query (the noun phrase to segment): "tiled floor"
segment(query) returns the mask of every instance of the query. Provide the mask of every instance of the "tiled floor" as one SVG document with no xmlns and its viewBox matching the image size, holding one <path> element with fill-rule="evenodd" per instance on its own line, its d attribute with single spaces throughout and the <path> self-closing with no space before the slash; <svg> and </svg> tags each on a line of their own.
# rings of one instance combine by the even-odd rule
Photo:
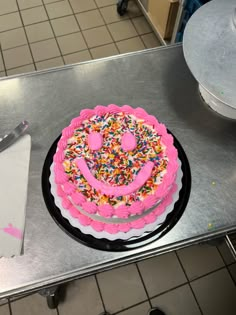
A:
<svg viewBox="0 0 236 315">
<path fill-rule="evenodd" d="M 225 243 L 221 243 L 217 247 L 213 245 L 198 245 L 149 259 L 105 272 L 69 283 L 64 288 L 63 298 L 55 311 L 47 308 L 45 299 L 38 294 L 31 295 L 27 297 L 14 300 L 0 307 L 0 315 L 54 315 L 97 315 L 106 310 L 111 314 L 130 315 L 146 315 L 149 309 L 156 306 L 163 310 L 168 315 L 236 315 L 236 264 Z"/>
<path fill-rule="evenodd" d="M 116 11 L 116 6 L 117 0 L 0 0 L 0 76 L 10 75 L 55 67 L 114 55 L 159 46 L 160 44 L 136 3 L 135 0 L 130 1 L 128 13 L 123 17 L 119 16 Z"/>
</svg>

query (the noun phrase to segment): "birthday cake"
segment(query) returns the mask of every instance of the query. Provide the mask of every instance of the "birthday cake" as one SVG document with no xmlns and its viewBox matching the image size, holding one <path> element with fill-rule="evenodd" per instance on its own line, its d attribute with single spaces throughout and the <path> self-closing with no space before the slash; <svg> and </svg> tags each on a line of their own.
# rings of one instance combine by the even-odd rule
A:
<svg viewBox="0 0 236 315">
<path fill-rule="evenodd" d="M 143 108 L 133 108 L 127 105 L 120 107 L 112 104 L 108 106 L 97 106 L 93 109 L 85 109 L 81 111 L 79 116 L 73 119 L 68 127 L 63 129 L 61 137 L 57 145 L 57 150 L 53 159 L 53 177 L 56 190 L 56 198 L 60 199 L 62 207 L 70 217 L 76 220 L 81 227 L 90 227 L 97 232 L 105 231 L 110 234 L 115 234 L 121 232 L 127 233 L 133 229 L 142 229 L 147 225 L 156 221 L 157 217 L 161 215 L 171 201 L 171 196 L 176 189 L 175 181 L 178 170 L 178 156 L 177 151 L 173 144 L 173 137 L 168 133 L 164 124 L 159 123 L 155 117 L 148 114 Z"/>
</svg>

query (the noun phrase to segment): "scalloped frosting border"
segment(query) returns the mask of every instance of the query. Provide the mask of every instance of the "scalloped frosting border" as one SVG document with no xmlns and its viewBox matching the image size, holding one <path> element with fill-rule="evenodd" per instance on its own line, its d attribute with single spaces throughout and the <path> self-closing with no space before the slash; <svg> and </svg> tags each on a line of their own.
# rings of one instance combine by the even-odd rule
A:
<svg viewBox="0 0 236 315">
<path fill-rule="evenodd" d="M 133 108 L 128 105 L 118 106 L 114 104 L 111 104 L 107 106 L 98 105 L 93 109 L 84 109 L 80 112 L 80 116 L 73 119 L 68 127 L 64 128 L 62 132 L 62 136 L 58 143 L 57 151 L 54 156 L 54 163 L 55 182 L 57 185 L 57 193 L 62 199 L 63 207 L 69 210 L 72 216 L 78 218 L 81 224 L 86 225 L 90 224 L 97 231 L 101 231 L 101 226 L 103 226 L 102 230 L 106 230 L 104 223 L 94 221 L 78 212 L 76 208 L 72 206 L 71 202 L 67 199 L 67 195 L 70 195 L 74 203 L 82 207 L 89 214 L 93 214 L 97 213 L 101 216 L 108 218 L 115 216 L 124 219 L 132 215 L 140 215 L 144 211 L 149 209 L 167 196 L 173 188 L 172 186 L 175 180 L 178 168 L 177 157 L 178 156 L 177 151 L 173 144 L 173 137 L 167 133 L 167 130 L 164 124 L 159 123 L 155 116 L 150 115 L 142 108 Z M 130 206 L 122 205 L 116 208 L 115 208 L 108 204 L 98 206 L 94 203 L 86 201 L 86 197 L 81 193 L 75 192 L 76 189 L 74 185 L 68 182 L 68 177 L 64 171 L 62 164 L 64 160 L 64 151 L 66 148 L 68 139 L 73 136 L 74 130 L 80 126 L 84 120 L 88 119 L 95 115 L 103 115 L 107 113 L 118 113 L 121 112 L 133 115 L 138 118 L 143 119 L 145 124 L 152 126 L 161 137 L 162 144 L 167 148 L 165 153 L 168 158 L 167 171 L 163 178 L 162 182 L 158 187 L 154 194 L 150 195 L 142 201 L 135 202 Z M 128 227 L 124 228 L 124 224 L 129 224 L 129 228 L 131 223 L 124 223 L 119 225 L 121 229 L 118 229 L 120 231 L 127 230 Z M 136 224 L 140 219 L 132 222 L 136 226 L 132 228 L 142 228 L 143 224 Z M 149 216 L 150 220 L 144 224 L 151 223 L 153 211 L 145 219 Z M 162 208 L 163 201 L 157 208 Z M 119 224 L 115 224 L 117 230 L 117 225 Z"/>
</svg>

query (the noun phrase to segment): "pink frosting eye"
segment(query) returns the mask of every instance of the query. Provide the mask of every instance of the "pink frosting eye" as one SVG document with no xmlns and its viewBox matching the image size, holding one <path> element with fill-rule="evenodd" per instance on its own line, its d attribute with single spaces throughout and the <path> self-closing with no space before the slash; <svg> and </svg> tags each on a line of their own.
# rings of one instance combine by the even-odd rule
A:
<svg viewBox="0 0 236 315">
<path fill-rule="evenodd" d="M 88 145 L 91 150 L 98 150 L 102 147 L 103 143 L 103 138 L 101 134 L 97 132 L 91 132 L 88 136 Z"/>
<path fill-rule="evenodd" d="M 122 137 L 122 141 L 121 146 L 124 151 L 131 151 L 135 149 L 137 145 L 135 136 L 131 133 L 130 132 L 126 132 Z"/>
</svg>

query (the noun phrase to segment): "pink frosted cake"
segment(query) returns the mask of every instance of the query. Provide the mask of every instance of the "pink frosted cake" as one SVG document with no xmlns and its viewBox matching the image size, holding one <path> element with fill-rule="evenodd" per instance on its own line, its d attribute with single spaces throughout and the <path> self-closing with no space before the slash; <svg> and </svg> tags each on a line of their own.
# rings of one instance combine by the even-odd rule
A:
<svg viewBox="0 0 236 315">
<path fill-rule="evenodd" d="M 70 214 L 74 218 L 83 226 L 89 226 L 97 232 L 103 231 L 114 234 L 120 231 L 126 233 L 132 229 L 140 229 L 153 222 L 165 211 L 166 201 L 168 197 L 174 190 L 176 175 L 178 170 L 177 151 L 173 144 L 173 137 L 167 133 L 166 127 L 158 122 L 154 116 L 148 115 L 143 108 L 133 108 L 127 105 L 121 107 L 114 105 L 107 106 L 97 106 L 93 109 L 85 109 L 80 112 L 80 116 L 72 120 L 70 125 L 62 131 L 62 135 L 58 143 L 57 151 L 54 157 L 54 176 L 57 189 L 57 197 L 61 198 L 62 205 Z"/>
</svg>

